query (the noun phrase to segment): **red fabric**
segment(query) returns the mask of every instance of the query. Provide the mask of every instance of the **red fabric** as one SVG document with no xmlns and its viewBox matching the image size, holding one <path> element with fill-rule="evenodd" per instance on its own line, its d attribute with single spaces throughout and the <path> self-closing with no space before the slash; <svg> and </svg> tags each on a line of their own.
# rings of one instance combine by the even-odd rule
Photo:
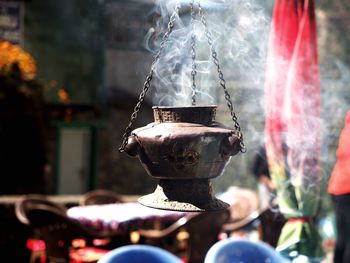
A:
<svg viewBox="0 0 350 263">
<path fill-rule="evenodd" d="M 26 243 L 26 247 L 34 254 L 36 255 L 35 258 L 35 262 L 44 263 L 46 262 L 46 256 L 45 254 L 46 246 L 44 241 L 39 239 L 28 239 Z"/>
<path fill-rule="evenodd" d="M 34 251 L 44 251 L 46 249 L 45 242 L 43 240 L 37 239 L 28 239 L 26 243 L 26 246 L 29 250 Z"/>
<path fill-rule="evenodd" d="M 265 85 L 266 119 L 265 125 L 266 145 L 269 167 L 272 171 L 280 171 L 286 164 L 285 144 L 292 158 L 288 164 L 291 172 L 302 168 L 303 181 L 314 182 L 318 176 L 318 169 L 320 145 L 320 125 L 319 121 L 320 111 L 320 89 L 315 17 L 313 0 L 277 0 L 275 5 L 270 36 Z M 306 176 L 310 179 L 305 180 Z"/>
<path fill-rule="evenodd" d="M 340 135 L 338 147 L 336 155 L 337 155 L 337 161 L 333 169 L 328 185 L 328 192 L 335 195 L 348 194 L 350 193 L 350 110 L 349 110 L 346 117 L 344 127 Z"/>
</svg>

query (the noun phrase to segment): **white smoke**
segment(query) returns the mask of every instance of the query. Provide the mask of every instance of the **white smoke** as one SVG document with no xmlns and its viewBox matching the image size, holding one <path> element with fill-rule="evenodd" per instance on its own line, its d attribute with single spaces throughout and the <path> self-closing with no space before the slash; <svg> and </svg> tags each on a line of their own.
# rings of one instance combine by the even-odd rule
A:
<svg viewBox="0 0 350 263">
<path fill-rule="evenodd" d="M 237 87 L 248 86 L 248 88 L 262 88 L 265 63 L 267 41 L 270 22 L 263 8 L 253 1 L 210 0 L 200 1 L 212 42 L 212 48 L 217 52 L 220 68 L 227 83 L 226 85 L 234 100 Z M 208 42 L 208 35 L 199 13 L 198 1 L 194 1 L 195 18 L 191 25 L 191 16 L 190 1 L 181 1 L 179 15 L 175 16 L 175 21 L 173 30 L 164 46 L 159 59 L 154 68 L 154 87 L 156 91 L 152 102 L 157 105 L 191 106 L 192 69 L 191 36 L 195 34 L 195 59 L 196 69 L 195 82 L 197 95 L 196 96 L 197 105 L 216 104 L 223 102 L 224 95 L 220 89 L 217 67 L 213 62 L 210 46 Z M 163 36 L 167 29 L 169 18 L 175 9 L 176 1 L 157 0 L 156 5 L 156 12 L 160 15 L 154 26 L 146 37 L 146 47 L 156 54 Z M 246 93 L 245 96 L 253 96 Z"/>
</svg>

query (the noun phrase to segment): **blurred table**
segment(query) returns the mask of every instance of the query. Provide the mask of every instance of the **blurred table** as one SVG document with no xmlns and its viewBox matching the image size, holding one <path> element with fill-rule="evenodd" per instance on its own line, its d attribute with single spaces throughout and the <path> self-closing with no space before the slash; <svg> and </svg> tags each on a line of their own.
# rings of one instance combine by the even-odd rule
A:
<svg viewBox="0 0 350 263">
<path fill-rule="evenodd" d="M 127 203 L 123 203 L 100 205 L 78 206 L 68 209 L 67 214 L 70 217 L 78 220 L 88 227 L 91 227 L 97 230 L 110 233 L 111 234 L 126 234 L 139 229 L 163 227 L 169 225 L 185 215 L 185 212 L 180 212 L 155 209 L 144 206 L 136 202 L 129 202 Z"/>
</svg>

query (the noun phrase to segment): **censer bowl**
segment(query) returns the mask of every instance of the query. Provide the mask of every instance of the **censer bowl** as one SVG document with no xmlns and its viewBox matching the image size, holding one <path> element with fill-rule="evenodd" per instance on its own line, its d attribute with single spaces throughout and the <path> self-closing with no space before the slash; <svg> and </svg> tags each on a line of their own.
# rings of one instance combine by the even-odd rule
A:
<svg viewBox="0 0 350 263">
<path fill-rule="evenodd" d="M 239 152 L 241 148 L 237 132 L 215 121 L 216 105 L 209 106 L 171 107 L 163 107 L 157 106 L 153 107 L 154 117 L 154 122 L 133 131 L 129 138 L 126 150 L 129 155 L 138 157 L 141 163 L 149 175 L 159 179 L 159 183 L 154 193 L 141 197 L 138 201 L 144 205 L 156 208 L 183 211 L 205 211 L 226 209 L 228 205 L 214 197 L 209 180 L 222 174 L 231 157 Z"/>
</svg>

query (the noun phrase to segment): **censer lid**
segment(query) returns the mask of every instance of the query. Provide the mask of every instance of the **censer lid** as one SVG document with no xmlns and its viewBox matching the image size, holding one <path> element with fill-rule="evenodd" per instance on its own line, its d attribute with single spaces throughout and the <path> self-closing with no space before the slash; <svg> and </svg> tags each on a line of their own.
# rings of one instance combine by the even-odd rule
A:
<svg viewBox="0 0 350 263">
<path fill-rule="evenodd" d="M 205 125 L 196 123 L 184 122 L 168 122 L 164 122 L 158 123 L 157 122 L 151 123 L 143 127 L 138 128 L 133 131 L 132 134 L 138 136 L 138 138 L 152 138 L 156 141 L 162 141 L 166 138 L 171 138 L 173 139 L 177 138 L 181 139 L 185 136 L 188 136 L 192 138 L 201 138 L 216 137 L 223 136 L 230 137 L 231 142 L 240 140 L 235 130 L 226 127 L 220 123 L 216 122 L 213 122 L 209 125 Z"/>
</svg>

